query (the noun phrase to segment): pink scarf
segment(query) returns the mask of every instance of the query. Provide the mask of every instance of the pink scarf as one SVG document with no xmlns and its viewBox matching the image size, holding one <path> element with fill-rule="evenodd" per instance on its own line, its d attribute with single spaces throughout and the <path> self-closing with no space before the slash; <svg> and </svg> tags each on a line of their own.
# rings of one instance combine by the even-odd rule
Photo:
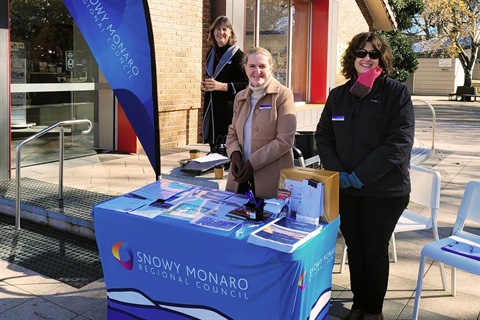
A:
<svg viewBox="0 0 480 320">
<path fill-rule="evenodd" d="M 372 88 L 374 82 L 377 78 L 382 72 L 382 68 L 378 67 L 376 67 L 376 68 L 369 71 L 360 75 L 352 86 L 350 90 L 350 93 L 361 98 L 363 98 L 369 94 Z"/>
</svg>

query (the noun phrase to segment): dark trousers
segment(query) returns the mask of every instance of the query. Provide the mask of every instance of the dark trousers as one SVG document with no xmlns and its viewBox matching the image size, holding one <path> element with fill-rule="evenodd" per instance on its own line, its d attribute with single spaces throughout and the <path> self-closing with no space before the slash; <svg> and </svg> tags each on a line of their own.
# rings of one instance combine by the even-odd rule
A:
<svg viewBox="0 0 480 320">
<path fill-rule="evenodd" d="M 368 197 L 355 197 L 340 193 L 340 212 L 341 222 L 340 229 L 346 241 L 350 274 L 351 288 L 353 295 L 353 308 L 360 309 L 370 314 L 377 314 L 382 312 L 384 298 L 387 290 L 389 273 L 389 258 L 388 249 L 391 236 L 398 220 L 409 201 L 409 195 L 405 196 L 388 198 Z"/>
</svg>

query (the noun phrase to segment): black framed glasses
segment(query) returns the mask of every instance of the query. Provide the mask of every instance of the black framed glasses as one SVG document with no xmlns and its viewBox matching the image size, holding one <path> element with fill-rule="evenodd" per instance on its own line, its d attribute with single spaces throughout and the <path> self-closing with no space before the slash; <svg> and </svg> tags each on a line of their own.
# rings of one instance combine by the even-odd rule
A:
<svg viewBox="0 0 480 320">
<path fill-rule="evenodd" d="M 365 58 L 367 55 L 368 54 L 371 60 L 372 59 L 379 59 L 381 56 L 381 52 L 374 50 L 368 51 L 364 49 L 360 49 L 355 51 L 355 56 L 358 58 Z"/>
</svg>

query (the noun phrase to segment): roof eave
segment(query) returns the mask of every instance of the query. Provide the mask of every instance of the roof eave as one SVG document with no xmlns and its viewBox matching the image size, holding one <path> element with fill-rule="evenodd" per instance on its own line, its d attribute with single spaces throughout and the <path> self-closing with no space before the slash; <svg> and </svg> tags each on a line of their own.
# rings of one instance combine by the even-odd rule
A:
<svg viewBox="0 0 480 320">
<path fill-rule="evenodd" d="M 359 7 L 365 19 L 368 24 L 371 31 L 391 31 L 397 29 L 397 23 L 395 19 L 394 15 L 389 5 L 387 0 L 356 0 L 357 4 Z"/>
</svg>

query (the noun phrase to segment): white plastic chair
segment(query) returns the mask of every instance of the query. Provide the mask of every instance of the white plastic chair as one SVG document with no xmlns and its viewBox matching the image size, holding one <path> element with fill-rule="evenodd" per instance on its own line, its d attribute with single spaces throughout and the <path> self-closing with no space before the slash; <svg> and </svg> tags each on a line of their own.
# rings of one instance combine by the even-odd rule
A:
<svg viewBox="0 0 480 320">
<path fill-rule="evenodd" d="M 467 184 L 459 209 L 455 224 L 453 228 L 452 235 L 446 238 L 426 244 L 422 249 L 421 254 L 413 313 L 413 319 L 416 320 L 418 317 L 418 311 L 421 294 L 425 263 L 425 258 L 427 257 L 437 261 L 451 266 L 451 293 L 454 297 L 456 293 L 456 268 L 460 269 L 473 274 L 480 275 L 480 261 L 454 253 L 443 250 L 442 248 L 455 241 L 461 242 L 473 246 L 480 247 L 480 236 L 474 234 L 464 230 L 465 222 L 470 221 L 476 223 L 480 223 L 480 182 L 476 181 L 472 181 Z"/>
<path fill-rule="evenodd" d="M 402 214 L 395 228 L 390 241 L 390 246 L 394 262 L 397 262 L 397 258 L 395 238 L 395 233 L 422 230 L 432 230 L 434 241 L 439 239 L 437 223 L 438 213 L 440 202 L 440 195 L 441 177 L 439 172 L 433 170 L 412 165 L 410 172 L 411 185 L 410 202 L 429 208 L 431 214 L 427 215 L 418 214 L 412 211 L 407 208 Z M 346 255 L 346 246 L 344 242 L 343 255 L 340 264 L 340 273 L 343 273 Z M 444 265 L 440 263 L 442 282 L 446 290 L 446 280 L 445 276 Z"/>
</svg>

